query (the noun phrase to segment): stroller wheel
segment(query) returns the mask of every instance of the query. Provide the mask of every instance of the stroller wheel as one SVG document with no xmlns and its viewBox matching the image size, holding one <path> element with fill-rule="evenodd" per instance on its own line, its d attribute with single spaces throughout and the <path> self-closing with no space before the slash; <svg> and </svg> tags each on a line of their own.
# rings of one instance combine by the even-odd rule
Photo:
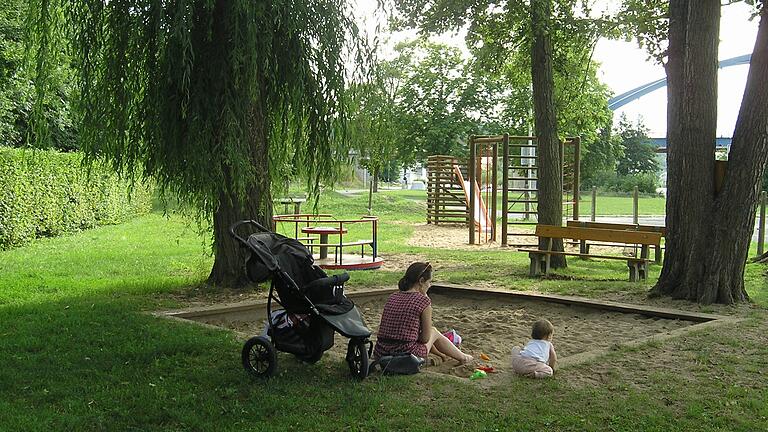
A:
<svg viewBox="0 0 768 432">
<path fill-rule="evenodd" d="M 250 338 L 244 345 L 241 354 L 243 366 L 247 372 L 256 377 L 261 378 L 267 378 L 271 376 L 275 373 L 277 364 L 276 351 L 268 339 L 260 336 Z"/>
<path fill-rule="evenodd" d="M 346 359 L 353 376 L 359 379 L 363 379 L 367 377 L 369 370 L 369 358 L 366 341 L 358 339 L 352 339 L 349 341 Z"/>
</svg>

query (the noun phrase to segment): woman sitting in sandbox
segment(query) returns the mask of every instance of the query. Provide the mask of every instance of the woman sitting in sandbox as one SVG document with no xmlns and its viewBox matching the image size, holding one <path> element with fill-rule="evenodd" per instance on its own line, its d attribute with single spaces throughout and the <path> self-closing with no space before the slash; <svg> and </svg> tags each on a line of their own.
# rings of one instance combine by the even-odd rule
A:
<svg viewBox="0 0 768 432">
<path fill-rule="evenodd" d="M 374 358 L 401 353 L 410 353 L 426 359 L 429 352 L 436 354 L 443 358 L 450 357 L 462 363 L 467 363 L 473 360 L 472 356 L 463 353 L 445 336 L 438 331 L 432 324 L 432 313 L 431 300 L 426 294 L 432 283 L 432 268 L 429 263 L 417 262 L 410 265 L 405 274 L 398 283 L 399 291 L 390 295 L 383 310 L 374 352 Z"/>
</svg>

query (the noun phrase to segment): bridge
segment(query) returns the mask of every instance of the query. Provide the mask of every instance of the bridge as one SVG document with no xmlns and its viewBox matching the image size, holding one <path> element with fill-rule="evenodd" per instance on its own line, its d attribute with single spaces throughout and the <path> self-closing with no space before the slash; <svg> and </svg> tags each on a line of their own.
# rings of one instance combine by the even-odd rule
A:
<svg viewBox="0 0 768 432">
<path fill-rule="evenodd" d="M 645 84 L 609 99 L 608 105 L 611 110 L 615 110 L 643 96 L 668 85 L 666 77 L 661 79 Z M 746 64 L 749 64 L 751 59 L 751 54 L 747 54 L 720 61 L 719 66 L 720 69 L 728 67 Z"/>
<path fill-rule="evenodd" d="M 649 139 L 653 145 L 659 148 L 666 148 L 667 146 L 666 137 L 653 137 Z M 730 147 L 732 139 L 731 137 L 716 137 L 716 147 Z"/>
<path fill-rule="evenodd" d="M 663 78 L 645 84 L 609 99 L 608 106 L 611 110 L 615 110 L 636 100 L 652 92 L 661 88 L 666 87 L 667 83 L 667 79 Z M 739 56 L 720 61 L 718 65 L 720 69 L 733 66 L 749 64 L 751 59 L 751 54 Z M 651 138 L 651 140 L 657 147 L 666 147 L 666 137 Z M 731 142 L 731 138 L 727 137 L 719 137 L 716 143 L 717 146 L 730 146 Z"/>
</svg>

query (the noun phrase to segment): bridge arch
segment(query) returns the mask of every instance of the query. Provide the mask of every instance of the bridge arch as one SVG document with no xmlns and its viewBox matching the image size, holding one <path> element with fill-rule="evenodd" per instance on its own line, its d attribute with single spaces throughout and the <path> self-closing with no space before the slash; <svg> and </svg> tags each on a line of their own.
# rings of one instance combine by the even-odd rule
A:
<svg viewBox="0 0 768 432">
<path fill-rule="evenodd" d="M 609 99 L 608 106 L 611 110 L 615 110 L 643 96 L 667 85 L 667 77 L 645 84 Z M 723 68 L 750 63 L 751 58 L 751 54 L 747 54 L 745 55 L 739 56 L 724 60 L 719 62 L 719 68 Z"/>
</svg>

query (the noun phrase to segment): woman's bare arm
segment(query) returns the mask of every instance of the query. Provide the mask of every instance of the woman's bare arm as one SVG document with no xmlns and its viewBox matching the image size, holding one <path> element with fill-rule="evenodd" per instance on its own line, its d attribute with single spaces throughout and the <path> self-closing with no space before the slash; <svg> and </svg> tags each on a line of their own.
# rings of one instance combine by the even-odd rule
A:
<svg viewBox="0 0 768 432">
<path fill-rule="evenodd" d="M 423 343 L 427 343 L 430 339 L 431 332 L 432 326 L 432 308 L 429 304 L 422 312 L 420 318 L 420 329 L 419 333 L 418 342 Z"/>
</svg>

